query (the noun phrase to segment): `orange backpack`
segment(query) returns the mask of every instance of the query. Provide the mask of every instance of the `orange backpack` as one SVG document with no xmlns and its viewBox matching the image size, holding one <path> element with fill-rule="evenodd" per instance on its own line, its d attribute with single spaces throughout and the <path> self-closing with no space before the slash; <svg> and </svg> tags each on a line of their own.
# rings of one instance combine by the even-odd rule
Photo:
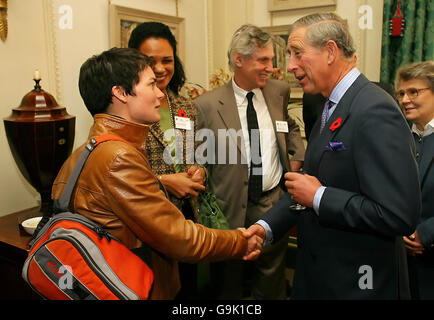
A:
<svg viewBox="0 0 434 320">
<path fill-rule="evenodd" d="M 67 212 L 72 193 L 86 159 L 92 150 L 100 143 L 112 140 L 125 141 L 114 135 L 101 135 L 91 140 L 85 148 L 78 161 L 59 200 L 54 202 L 58 212 L 46 222 L 42 219 L 43 226 L 38 226 L 37 233 L 30 244 L 30 251 L 22 270 L 22 276 L 32 289 L 44 298 L 52 300 L 87 300 L 91 299 L 110 300 L 124 299 L 129 300 L 148 299 L 154 278 L 152 271 L 145 261 L 135 254 L 118 240 L 96 223 L 77 213 Z"/>
</svg>

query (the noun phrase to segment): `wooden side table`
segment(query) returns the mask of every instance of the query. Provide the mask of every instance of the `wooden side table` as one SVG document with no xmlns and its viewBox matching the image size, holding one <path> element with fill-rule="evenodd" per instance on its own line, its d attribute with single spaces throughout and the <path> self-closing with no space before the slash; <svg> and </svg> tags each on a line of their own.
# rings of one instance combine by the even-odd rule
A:
<svg viewBox="0 0 434 320">
<path fill-rule="evenodd" d="M 26 233 L 20 225 L 21 222 L 31 217 L 37 216 L 39 211 L 39 206 L 0 217 L 0 300 L 37 300 L 41 299 L 37 294 L 33 292 L 26 282 L 22 279 L 21 272 L 24 262 L 27 257 L 31 236 Z"/>
</svg>

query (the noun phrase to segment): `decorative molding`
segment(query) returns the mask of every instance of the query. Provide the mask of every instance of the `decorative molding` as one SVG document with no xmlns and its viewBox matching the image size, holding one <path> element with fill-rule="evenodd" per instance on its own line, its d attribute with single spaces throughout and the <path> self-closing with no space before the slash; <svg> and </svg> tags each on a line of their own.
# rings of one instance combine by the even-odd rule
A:
<svg viewBox="0 0 434 320">
<path fill-rule="evenodd" d="M 110 47 L 127 47 L 127 42 L 129 38 L 129 34 L 136 25 L 146 21 L 154 21 L 161 22 L 168 25 L 177 40 L 178 46 L 178 54 L 181 60 L 184 61 L 185 53 L 185 19 L 183 18 L 167 15 L 144 11 L 116 5 L 110 4 Z M 123 25 L 128 22 L 128 28 Z"/>
<path fill-rule="evenodd" d="M 57 31 L 58 29 L 57 21 L 55 13 L 54 8 L 53 0 L 42 0 L 43 7 L 45 40 L 47 61 L 47 67 L 48 73 L 46 76 L 48 85 L 50 89 L 51 93 L 56 99 L 59 105 L 62 105 L 61 75 L 59 62 L 58 41 Z"/>
<path fill-rule="evenodd" d="M 358 16 L 356 13 L 355 17 L 355 31 L 354 38 L 356 46 L 357 64 L 359 70 L 363 73 L 365 73 L 365 57 L 366 35 L 366 30 L 362 30 L 358 25 Z M 357 0 L 356 8 L 356 12 L 358 8 L 364 4 L 366 4 L 366 0 Z"/>
<path fill-rule="evenodd" d="M 213 0 L 207 0 L 206 4 L 207 18 L 207 45 L 208 69 L 207 76 L 208 82 L 206 85 L 206 89 L 209 89 L 209 78 L 210 80 L 212 74 L 215 69 L 214 62 L 214 49 L 213 40 L 214 42 L 213 35 Z"/>
<path fill-rule="evenodd" d="M 304 1 L 296 0 L 268 0 L 268 9 L 270 12 L 279 11 L 283 11 L 297 9 L 302 9 L 315 7 L 332 6 L 336 6 L 336 0 L 302 0 Z"/>
</svg>

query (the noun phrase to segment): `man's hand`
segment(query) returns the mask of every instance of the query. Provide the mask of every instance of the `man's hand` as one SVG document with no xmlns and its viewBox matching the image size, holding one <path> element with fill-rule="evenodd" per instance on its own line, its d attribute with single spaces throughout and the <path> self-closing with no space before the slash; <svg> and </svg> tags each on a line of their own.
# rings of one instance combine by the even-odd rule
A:
<svg viewBox="0 0 434 320">
<path fill-rule="evenodd" d="M 205 190 L 205 186 L 201 183 L 195 181 L 186 173 L 177 173 L 175 174 L 163 175 L 160 181 L 162 182 L 164 186 L 170 193 L 174 195 L 178 198 L 183 198 L 191 196 L 198 196 L 198 192 Z"/>
<path fill-rule="evenodd" d="M 284 175 L 286 180 L 285 185 L 288 191 L 292 196 L 293 199 L 300 204 L 312 208 L 313 206 L 313 200 L 316 192 L 321 185 L 319 181 L 316 177 L 306 174 L 302 174 L 293 172 L 289 172 Z"/>
<path fill-rule="evenodd" d="M 417 231 L 415 231 L 412 235 L 403 237 L 408 254 L 414 256 L 417 254 L 422 254 L 424 250 L 424 247 L 419 236 Z"/>
<path fill-rule="evenodd" d="M 243 255 L 243 260 L 256 260 L 262 252 L 263 250 L 263 238 L 260 237 L 255 234 L 251 234 L 244 228 L 238 228 L 238 230 L 242 231 L 242 235 L 247 239 L 248 243 L 247 250 L 244 256 Z"/>
<path fill-rule="evenodd" d="M 256 235 L 262 238 L 264 242 L 266 239 L 266 232 L 264 228 L 261 225 L 257 224 L 252 224 L 247 230 L 243 231 L 243 236 L 247 238 L 252 237 L 250 236 Z"/>
</svg>

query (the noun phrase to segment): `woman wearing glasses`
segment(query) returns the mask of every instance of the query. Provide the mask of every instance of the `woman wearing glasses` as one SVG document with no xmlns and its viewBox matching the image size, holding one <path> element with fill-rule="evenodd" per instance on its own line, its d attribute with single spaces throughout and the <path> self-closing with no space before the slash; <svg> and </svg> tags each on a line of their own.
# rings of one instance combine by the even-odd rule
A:
<svg viewBox="0 0 434 320">
<path fill-rule="evenodd" d="M 411 123 L 411 129 L 415 140 L 416 150 L 416 157 L 419 167 L 419 175 L 422 194 L 422 213 L 420 222 L 415 231 L 411 236 L 404 238 L 408 255 L 409 273 L 411 290 L 413 299 L 434 299 L 434 181 L 434 95 L 434 61 L 426 61 L 405 66 L 399 69 L 396 76 L 395 85 L 397 92 L 397 98 L 405 116 Z"/>
</svg>

